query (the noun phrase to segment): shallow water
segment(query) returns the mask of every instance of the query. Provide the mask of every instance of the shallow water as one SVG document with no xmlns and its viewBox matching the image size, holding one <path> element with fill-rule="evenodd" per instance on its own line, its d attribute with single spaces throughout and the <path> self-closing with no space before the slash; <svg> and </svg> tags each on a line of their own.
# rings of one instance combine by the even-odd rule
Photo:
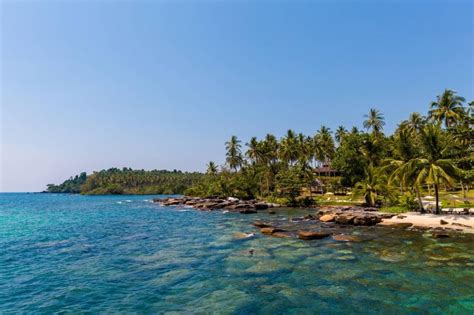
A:
<svg viewBox="0 0 474 315">
<path fill-rule="evenodd" d="M 182 208 L 163 208 L 150 202 L 153 196 L 90 196 L 39 194 L 0 194 L 0 313 L 15 312 L 40 313 L 65 312 L 135 312 L 140 313 L 173 312 L 265 313 L 364 313 L 404 314 L 430 313 L 474 314 L 474 237 L 470 236 L 434 240 L 429 233 L 403 232 L 381 228 L 355 228 L 342 231 L 356 237 L 357 242 L 342 242 L 331 239 L 308 241 L 264 236 L 257 233 L 254 238 L 238 239 L 239 233 L 258 232 L 250 223 L 257 219 L 270 220 L 284 224 L 291 218 L 303 215 L 306 211 L 284 209 L 273 215 L 262 213 L 247 215 L 219 212 L 204 212 Z"/>
</svg>

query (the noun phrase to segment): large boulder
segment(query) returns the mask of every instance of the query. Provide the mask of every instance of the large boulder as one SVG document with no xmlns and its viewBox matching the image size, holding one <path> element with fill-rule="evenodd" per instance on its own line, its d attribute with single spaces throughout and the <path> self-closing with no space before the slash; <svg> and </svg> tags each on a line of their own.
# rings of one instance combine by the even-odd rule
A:
<svg viewBox="0 0 474 315">
<path fill-rule="evenodd" d="M 372 215 L 361 215 L 354 218 L 353 224 L 356 225 L 371 226 L 376 224 L 382 221 L 382 220 L 380 217 Z"/>
<path fill-rule="evenodd" d="M 308 240 L 320 239 L 325 238 L 331 235 L 331 233 L 324 232 L 306 231 L 299 231 L 298 233 L 298 237 L 299 239 Z"/>
<path fill-rule="evenodd" d="M 337 216 L 336 215 L 335 221 L 336 223 L 341 224 L 352 224 L 356 216 L 355 215 L 347 214 L 342 214 Z"/>
<path fill-rule="evenodd" d="M 335 220 L 336 216 L 337 215 L 331 214 L 325 214 L 323 215 L 318 219 L 322 222 L 331 222 Z"/>
<path fill-rule="evenodd" d="M 257 202 L 259 203 L 255 203 L 255 205 L 254 205 L 257 211 L 258 210 L 264 210 L 269 208 L 269 205 L 267 203 L 263 202 Z"/>
</svg>

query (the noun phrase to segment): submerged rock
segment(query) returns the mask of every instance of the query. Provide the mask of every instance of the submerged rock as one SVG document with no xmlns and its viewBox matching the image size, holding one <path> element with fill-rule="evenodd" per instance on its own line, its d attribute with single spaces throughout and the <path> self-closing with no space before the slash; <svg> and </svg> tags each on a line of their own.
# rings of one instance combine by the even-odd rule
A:
<svg viewBox="0 0 474 315">
<path fill-rule="evenodd" d="M 260 231 L 263 234 L 268 235 L 272 235 L 273 233 L 282 232 L 286 232 L 285 230 L 280 228 L 274 227 L 264 227 L 266 228 L 261 228 Z"/>
<path fill-rule="evenodd" d="M 407 222 L 390 222 L 385 221 L 378 223 L 377 226 L 391 227 L 394 228 L 407 228 L 412 226 L 414 224 Z"/>
<path fill-rule="evenodd" d="M 320 239 L 325 238 L 331 235 L 330 233 L 324 232 L 305 231 L 299 231 L 298 233 L 298 237 L 299 239 L 308 240 Z"/>
<path fill-rule="evenodd" d="M 268 223 L 260 221 L 256 221 L 252 224 L 255 226 L 261 228 L 272 227 L 272 225 Z"/>
<path fill-rule="evenodd" d="M 334 235 L 331 237 L 335 240 L 345 242 L 357 241 L 360 240 L 356 237 L 351 235 L 347 235 L 342 234 L 338 235 Z"/>
</svg>

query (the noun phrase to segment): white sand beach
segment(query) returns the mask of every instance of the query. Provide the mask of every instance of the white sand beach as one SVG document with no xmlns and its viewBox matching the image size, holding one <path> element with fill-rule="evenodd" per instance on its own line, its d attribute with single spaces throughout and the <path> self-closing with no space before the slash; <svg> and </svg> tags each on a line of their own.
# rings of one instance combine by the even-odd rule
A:
<svg viewBox="0 0 474 315">
<path fill-rule="evenodd" d="M 466 233 L 474 233 L 474 216 L 470 215 L 460 215 L 446 214 L 442 215 L 428 214 L 423 214 L 412 212 L 404 213 L 400 215 L 392 217 L 393 218 L 383 220 L 382 225 L 385 223 L 389 224 L 392 223 L 412 223 L 414 227 L 418 227 L 435 228 L 439 227 L 451 229 L 461 230 Z"/>
</svg>

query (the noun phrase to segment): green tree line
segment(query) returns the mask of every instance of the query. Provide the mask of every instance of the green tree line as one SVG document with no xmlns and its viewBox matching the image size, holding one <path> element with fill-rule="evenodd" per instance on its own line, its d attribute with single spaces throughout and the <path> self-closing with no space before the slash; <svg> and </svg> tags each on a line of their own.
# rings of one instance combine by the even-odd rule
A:
<svg viewBox="0 0 474 315">
<path fill-rule="evenodd" d="M 69 179 L 59 185 L 48 184 L 47 192 L 63 193 L 100 194 L 182 194 L 187 189 L 198 182 L 203 177 L 203 173 L 160 170 L 153 170 L 149 171 L 141 170 L 134 170 L 130 168 L 110 168 L 110 169 L 98 171 L 88 175 L 84 173 Z"/>
<path fill-rule="evenodd" d="M 215 162 L 209 162 L 206 175 L 197 183 L 186 190 L 186 194 L 202 196 L 232 196 L 242 198 L 284 199 L 290 204 L 311 203 L 315 200 L 311 194 L 311 187 L 322 180 L 333 192 L 351 190 L 353 197 L 362 197 L 368 206 L 387 205 L 401 205 L 406 207 L 423 209 L 421 202 L 420 191 L 428 189 L 435 194 L 437 213 L 440 188 L 460 188 L 465 195 L 472 185 L 474 176 L 473 169 L 474 162 L 473 147 L 473 101 L 466 105 L 466 100 L 455 92 L 447 89 L 432 102 L 426 116 L 419 113 L 411 113 L 408 118 L 400 123 L 392 135 L 384 134 L 385 116 L 376 109 L 370 109 L 363 122 L 364 131 L 354 127 L 349 130 L 340 125 L 334 133 L 324 125 L 313 135 L 306 135 L 289 130 L 282 138 L 278 139 L 272 134 L 268 134 L 262 139 L 252 138 L 246 144 L 243 152 L 243 143 L 234 135 L 226 144 L 226 164 L 218 168 Z M 329 165 L 338 171 L 340 176 L 332 178 L 318 178 L 314 171 L 318 166 Z M 309 192 L 309 197 L 302 198 L 304 191 Z"/>
</svg>

